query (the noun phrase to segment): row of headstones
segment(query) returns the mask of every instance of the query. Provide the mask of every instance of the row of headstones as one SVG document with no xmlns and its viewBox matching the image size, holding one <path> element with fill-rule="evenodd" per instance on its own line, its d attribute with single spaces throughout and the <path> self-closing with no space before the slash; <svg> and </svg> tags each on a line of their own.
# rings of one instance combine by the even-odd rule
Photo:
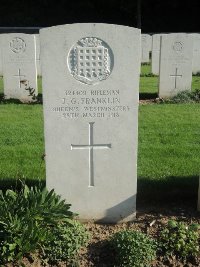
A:
<svg viewBox="0 0 200 267">
<path fill-rule="evenodd" d="M 141 62 L 144 63 L 150 63 L 151 61 L 151 72 L 156 75 L 159 75 L 159 68 L 161 45 L 162 36 L 167 35 L 165 34 L 156 34 L 152 35 L 146 34 L 142 34 L 142 43 Z M 192 38 L 193 54 L 192 58 L 193 62 L 192 67 L 192 71 L 195 75 L 196 74 L 200 72 L 200 34 L 198 33 L 188 34 Z M 171 35 L 175 35 L 177 34 L 173 34 Z"/>
<path fill-rule="evenodd" d="M 165 98 L 167 97 L 171 97 L 181 91 L 189 90 L 190 92 L 192 85 L 192 73 L 196 73 L 200 72 L 200 34 L 173 33 L 169 34 L 157 34 L 152 36 L 146 35 L 142 37 L 142 57 L 144 53 L 144 55 L 149 56 L 150 52 L 150 48 L 152 48 L 152 52 L 151 65 L 153 74 L 159 75 L 159 97 Z"/>
<path fill-rule="evenodd" d="M 141 34 L 139 29 L 119 25 L 91 24 L 84 24 L 64 25 L 41 30 L 41 54 L 43 78 L 45 141 L 47 183 L 49 189 L 53 188 L 68 201 L 83 220 L 92 220 L 110 222 L 121 222 L 134 220 L 136 210 L 137 176 L 138 117 L 139 80 L 141 60 Z M 179 77 L 179 63 L 184 75 L 186 71 L 187 60 L 191 62 L 193 48 L 188 37 L 183 34 L 174 36 L 167 35 L 163 40 L 162 67 L 166 66 L 166 71 L 171 74 L 175 73 L 170 79 Z"/>
<path fill-rule="evenodd" d="M 78 213 L 80 218 L 86 220 L 94 219 L 109 222 L 119 222 L 134 220 L 136 211 L 138 125 L 139 82 L 141 59 L 141 33 L 139 29 L 119 25 L 86 23 L 80 24 L 65 25 L 47 28 L 40 30 L 43 98 L 46 168 L 46 181 L 48 189 L 53 189 L 71 204 L 74 211 Z M 29 80 L 33 69 L 33 52 L 30 52 L 33 47 L 32 40 L 34 36 L 28 39 L 9 35 L 5 39 L 8 45 L 4 52 L 4 61 L 7 69 L 13 69 L 13 79 L 18 79 L 19 87 L 27 83 L 22 74 L 26 71 Z M 182 61 L 187 60 L 186 56 L 180 56 Z M 175 43 L 175 48 L 180 49 L 179 45 Z"/>
<path fill-rule="evenodd" d="M 149 59 L 149 55 L 152 48 L 152 73 L 159 74 L 159 97 L 170 97 L 176 94 L 180 91 L 191 90 L 192 78 L 192 72 L 199 72 L 200 68 L 200 34 L 190 34 L 179 33 L 175 34 L 157 34 L 152 36 L 145 34 L 142 35 L 142 44 L 141 61 L 146 63 Z M 7 98 L 17 98 L 23 101 L 33 101 L 37 95 L 37 75 L 41 75 L 40 52 L 40 44 L 39 35 L 17 34 L 1 34 L 0 37 L 2 57 L 2 65 L 0 69 L 3 69 L 4 83 L 4 93 Z M 91 74 L 85 68 L 86 76 Z M 93 68 L 94 73 L 95 68 Z"/>
</svg>

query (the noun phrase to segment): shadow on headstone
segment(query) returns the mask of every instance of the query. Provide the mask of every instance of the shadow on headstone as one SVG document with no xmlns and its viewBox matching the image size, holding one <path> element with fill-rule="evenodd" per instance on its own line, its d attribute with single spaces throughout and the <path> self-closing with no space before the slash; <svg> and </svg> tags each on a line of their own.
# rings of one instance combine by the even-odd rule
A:
<svg viewBox="0 0 200 267">
<path fill-rule="evenodd" d="M 106 214 L 102 219 L 95 221 L 98 223 L 105 223 L 107 222 L 112 223 L 113 220 L 113 223 L 117 223 L 123 220 L 126 221 L 134 220 L 129 218 L 133 218 L 136 214 L 135 215 L 136 199 L 136 195 L 134 195 L 129 198 L 106 210 Z M 117 219 L 116 214 L 118 214 L 118 218 Z"/>
</svg>

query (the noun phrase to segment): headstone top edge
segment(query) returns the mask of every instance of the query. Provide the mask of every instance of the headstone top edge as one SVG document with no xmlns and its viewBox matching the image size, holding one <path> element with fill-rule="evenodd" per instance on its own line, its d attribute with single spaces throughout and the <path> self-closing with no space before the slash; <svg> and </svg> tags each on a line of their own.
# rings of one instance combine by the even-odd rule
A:
<svg viewBox="0 0 200 267">
<path fill-rule="evenodd" d="M 92 23 L 78 23 L 66 24 L 53 26 L 45 28 L 40 29 L 39 34 L 47 32 L 50 30 L 57 30 L 65 28 L 71 28 L 80 26 L 85 27 L 92 26 L 93 24 L 94 28 L 96 26 L 100 26 L 104 27 L 106 26 L 112 28 L 121 28 L 126 29 L 131 31 L 135 31 L 135 33 L 141 33 L 141 29 L 135 27 L 131 27 L 126 25 L 115 24 L 103 23 L 94 23 L 90 22 Z"/>
<path fill-rule="evenodd" d="M 27 37 L 36 35 L 37 34 L 33 34 L 23 33 L 18 32 L 16 33 L 4 33 L 0 34 L 0 36 L 13 36 L 11 37 L 19 35 L 23 36 L 27 36 Z"/>
</svg>

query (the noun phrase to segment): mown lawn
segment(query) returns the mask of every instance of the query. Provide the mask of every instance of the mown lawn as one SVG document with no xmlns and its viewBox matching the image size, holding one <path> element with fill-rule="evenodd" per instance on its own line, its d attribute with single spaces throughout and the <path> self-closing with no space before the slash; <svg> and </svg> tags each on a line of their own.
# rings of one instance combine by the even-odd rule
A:
<svg viewBox="0 0 200 267">
<path fill-rule="evenodd" d="M 27 178 L 30 179 L 45 179 L 45 169 L 44 162 L 42 159 L 44 152 L 43 123 L 42 109 L 42 105 L 11 104 L 0 104 L 0 120 L 1 124 L 0 137 L 0 179 L 5 180 L 9 180 L 18 178 L 21 179 Z"/>
<path fill-rule="evenodd" d="M 160 105 L 154 104 L 152 105 L 140 105 L 139 112 L 139 137 L 138 160 L 138 177 L 142 179 L 154 181 L 161 181 L 165 182 L 173 177 L 172 179 L 198 176 L 200 172 L 200 104 L 166 104 Z M 45 166 L 42 157 L 44 153 L 43 122 L 42 109 L 42 105 L 8 104 L 0 104 L 0 119 L 1 123 L 0 140 L 0 153 L 1 157 L 0 164 L 0 179 L 7 180 L 19 178 L 36 179 L 45 179 Z"/>
<path fill-rule="evenodd" d="M 141 105 L 139 115 L 139 142 L 138 165 L 138 173 L 139 177 L 146 177 L 152 179 L 161 179 L 174 176 L 176 177 L 181 176 L 185 177 L 200 174 L 200 104 L 173 104 L 165 105 Z"/>
<path fill-rule="evenodd" d="M 138 182 L 139 192 L 145 188 L 152 190 L 152 187 L 156 190 L 158 183 L 165 190 L 173 190 L 174 186 L 180 189 L 182 185 L 190 191 L 197 189 L 198 176 L 200 172 L 200 104 L 148 104 L 139 106 L 139 133 L 138 156 Z M 43 159 L 44 151 L 43 122 L 42 105 L 38 104 L 34 105 L 18 104 L 0 104 L 0 120 L 1 124 L 0 137 L 0 172 L 1 188 L 13 182 L 17 179 L 26 179 L 31 182 L 41 180 L 45 181 L 45 164 Z M 157 77 L 141 77 L 141 87 L 148 89 L 148 92 L 155 92 L 156 88 L 155 86 Z M 199 85 L 199 77 L 193 77 L 194 85 Z M 41 79 L 39 81 L 40 91 L 41 93 Z"/>
<path fill-rule="evenodd" d="M 145 94 L 158 94 L 159 77 L 158 76 L 152 77 L 147 77 L 143 76 L 141 77 L 140 78 L 140 93 Z M 193 76 L 192 81 L 192 90 L 199 89 L 200 89 L 200 76 Z M 141 68 L 141 73 L 142 75 L 146 74 L 146 75 L 151 73 L 151 66 L 149 65 L 142 65 Z"/>
</svg>

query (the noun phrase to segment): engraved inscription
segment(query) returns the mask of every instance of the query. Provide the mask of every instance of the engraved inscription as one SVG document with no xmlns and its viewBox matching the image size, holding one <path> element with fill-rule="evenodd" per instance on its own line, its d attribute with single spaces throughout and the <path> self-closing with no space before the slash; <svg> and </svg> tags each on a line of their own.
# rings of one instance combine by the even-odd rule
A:
<svg viewBox="0 0 200 267">
<path fill-rule="evenodd" d="M 112 71 L 114 58 L 111 50 L 109 46 L 103 41 L 97 38 L 93 37 L 87 37 L 78 41 L 72 48 L 69 53 L 68 58 L 68 67 L 70 72 L 76 80 L 89 85 L 93 85 L 99 82 L 108 78 Z"/>
<path fill-rule="evenodd" d="M 20 53 L 24 52 L 26 48 L 26 44 L 24 40 L 22 38 L 16 37 L 10 41 L 10 46 L 11 50 L 15 53 Z"/>
<path fill-rule="evenodd" d="M 174 42 L 173 46 L 172 44 L 172 49 L 176 52 L 181 52 L 183 49 L 183 44 L 180 42 Z"/>
<path fill-rule="evenodd" d="M 82 149 L 88 149 L 89 151 L 89 187 L 93 187 L 94 185 L 94 168 L 93 151 L 95 149 L 111 149 L 111 144 L 94 144 L 93 137 L 93 128 L 94 122 L 89 122 L 89 144 L 87 145 L 75 145 L 71 144 L 71 150 Z"/>
<path fill-rule="evenodd" d="M 175 80 L 175 84 L 174 87 L 175 85 L 174 89 L 178 88 L 177 87 L 177 78 L 181 78 L 183 76 L 180 74 L 178 74 L 178 68 L 176 68 L 175 73 L 176 74 L 170 75 L 170 77 L 174 77 L 175 78 L 174 82 Z"/>
<path fill-rule="evenodd" d="M 63 118 L 67 119 L 90 118 L 94 118 L 117 119 L 125 113 L 129 112 L 131 108 L 130 106 L 125 104 L 120 95 L 120 90 L 116 89 L 115 90 L 103 89 L 98 90 L 66 90 L 64 95 L 60 100 L 60 106 L 56 106 L 52 107 L 52 111 L 58 114 L 61 114 Z"/>
</svg>

